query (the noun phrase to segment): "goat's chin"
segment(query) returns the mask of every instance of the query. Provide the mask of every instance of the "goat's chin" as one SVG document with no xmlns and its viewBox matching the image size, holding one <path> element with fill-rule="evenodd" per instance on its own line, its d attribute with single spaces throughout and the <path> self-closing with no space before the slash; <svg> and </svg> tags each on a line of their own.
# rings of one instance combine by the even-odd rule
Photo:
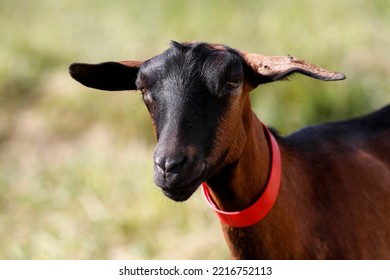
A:
<svg viewBox="0 0 390 280">
<path fill-rule="evenodd" d="M 198 188 L 202 182 L 202 180 L 198 179 L 186 185 L 180 186 L 174 186 L 167 188 L 161 188 L 164 195 L 173 200 L 177 202 L 183 202 L 189 199 L 192 195 Z"/>
</svg>

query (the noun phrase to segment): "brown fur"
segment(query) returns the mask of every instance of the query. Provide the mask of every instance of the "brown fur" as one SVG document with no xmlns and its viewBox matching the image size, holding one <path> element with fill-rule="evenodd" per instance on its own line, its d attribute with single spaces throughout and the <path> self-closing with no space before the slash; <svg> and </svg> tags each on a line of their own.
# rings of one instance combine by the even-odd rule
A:
<svg viewBox="0 0 390 280">
<path fill-rule="evenodd" d="M 223 230 L 234 258 L 247 259 L 390 259 L 390 142 L 383 139 L 390 139 L 390 130 L 384 130 L 372 135 L 364 135 L 364 131 L 345 131 L 345 135 L 328 142 L 325 137 L 317 143 L 316 152 L 303 146 L 294 146 L 285 141 L 279 141 L 282 155 L 282 168 L 283 172 L 280 193 L 274 208 L 264 220 L 248 228 L 236 228 L 223 225 Z M 251 111 L 249 97 L 243 101 L 246 105 L 241 117 L 245 120 L 249 114 L 253 117 L 244 122 L 247 137 L 243 151 L 238 158 L 237 163 L 223 170 L 209 181 L 216 203 L 224 210 L 236 211 L 249 206 L 260 194 L 269 170 L 269 147 L 260 123 Z M 231 137 L 225 133 L 226 138 Z"/>
</svg>

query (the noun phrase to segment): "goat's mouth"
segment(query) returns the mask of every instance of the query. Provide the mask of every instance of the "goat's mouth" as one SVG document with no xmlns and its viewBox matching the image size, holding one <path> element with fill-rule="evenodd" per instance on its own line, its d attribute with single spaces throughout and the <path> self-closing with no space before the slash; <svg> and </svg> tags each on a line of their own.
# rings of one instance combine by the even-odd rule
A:
<svg viewBox="0 0 390 280">
<path fill-rule="evenodd" d="M 173 200 L 177 202 L 181 202 L 185 201 L 191 197 L 192 195 L 198 188 L 205 179 L 205 175 L 207 167 L 207 163 L 204 163 L 201 170 L 198 174 L 194 179 L 189 181 L 190 180 L 186 179 L 184 184 L 183 181 L 178 181 L 167 184 L 166 180 L 164 184 L 157 184 L 161 189 L 164 195 Z"/>
<path fill-rule="evenodd" d="M 173 200 L 177 202 L 181 202 L 185 201 L 191 197 L 192 195 L 198 188 L 203 181 L 202 179 L 196 179 L 190 183 L 186 185 L 175 187 L 165 188 L 161 188 L 164 195 Z"/>
</svg>

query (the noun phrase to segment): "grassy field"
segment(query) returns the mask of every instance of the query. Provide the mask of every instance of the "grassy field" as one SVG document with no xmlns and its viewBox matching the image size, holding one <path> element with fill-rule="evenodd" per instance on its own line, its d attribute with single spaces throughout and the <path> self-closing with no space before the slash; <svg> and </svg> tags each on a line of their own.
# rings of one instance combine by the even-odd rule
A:
<svg viewBox="0 0 390 280">
<path fill-rule="evenodd" d="M 164 197 L 153 184 L 152 160 L 154 143 L 151 125 L 138 93 L 106 93 L 84 88 L 69 78 L 68 65 L 75 61 L 96 62 L 109 60 L 146 59 L 166 49 L 170 40 L 224 43 L 235 48 L 271 55 L 291 54 L 332 70 L 346 73 L 347 81 L 328 83 L 297 76 L 291 81 L 271 84 L 260 87 L 252 94 L 254 109 L 262 120 L 285 134 L 305 125 L 356 116 L 390 103 L 390 59 L 390 2 L 386 0 L 369 0 L 227 1 L 162 1 L 44 0 L 28 1 L 0 0 L 0 24 L 2 30 L 0 48 L 0 259 L 229 259 L 229 254 L 217 219 L 198 193 L 185 203 L 177 204 Z"/>
</svg>

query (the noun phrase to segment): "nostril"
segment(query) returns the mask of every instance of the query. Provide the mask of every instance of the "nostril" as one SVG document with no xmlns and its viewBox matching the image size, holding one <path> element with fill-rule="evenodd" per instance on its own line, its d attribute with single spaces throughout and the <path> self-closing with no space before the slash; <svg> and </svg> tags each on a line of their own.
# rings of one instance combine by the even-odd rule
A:
<svg viewBox="0 0 390 280">
<path fill-rule="evenodd" d="M 165 158 L 163 157 L 155 156 L 154 161 L 155 165 L 156 165 L 162 169 L 163 170 L 165 170 Z"/>
<path fill-rule="evenodd" d="M 185 162 L 186 158 L 182 156 L 178 157 L 175 157 L 169 158 L 166 160 L 165 167 L 165 171 L 168 172 L 172 171 L 176 168 L 180 166 Z"/>
<path fill-rule="evenodd" d="M 155 157 L 155 163 L 162 171 L 166 172 L 170 172 L 174 170 L 176 168 L 182 165 L 186 161 L 186 157 L 185 156 L 177 155 L 176 156 L 168 157 L 164 157 L 166 156 L 158 157 L 160 156 Z"/>
</svg>

